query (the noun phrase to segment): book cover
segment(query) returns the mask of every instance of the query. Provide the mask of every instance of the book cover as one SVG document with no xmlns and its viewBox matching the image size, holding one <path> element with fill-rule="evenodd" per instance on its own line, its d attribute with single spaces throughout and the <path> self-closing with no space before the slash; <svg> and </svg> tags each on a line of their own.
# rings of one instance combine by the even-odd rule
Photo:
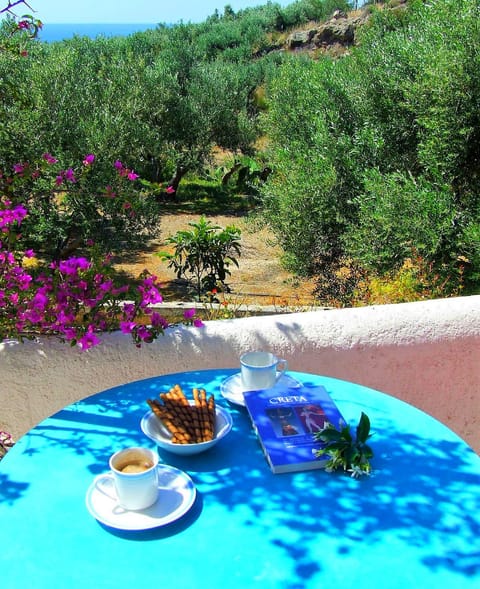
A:
<svg viewBox="0 0 480 589">
<path fill-rule="evenodd" d="M 244 394 L 245 404 L 269 465 L 274 473 L 280 473 L 322 468 L 329 457 L 316 458 L 314 451 L 322 448 L 323 443 L 315 440 L 314 435 L 329 423 L 338 428 L 344 426 L 346 422 L 324 386 L 303 386 L 298 388 L 272 389 L 249 392 Z"/>
</svg>

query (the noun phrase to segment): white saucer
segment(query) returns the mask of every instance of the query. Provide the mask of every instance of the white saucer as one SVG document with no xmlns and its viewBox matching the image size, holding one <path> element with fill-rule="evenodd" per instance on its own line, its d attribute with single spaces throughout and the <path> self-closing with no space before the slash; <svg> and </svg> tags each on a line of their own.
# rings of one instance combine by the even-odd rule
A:
<svg viewBox="0 0 480 589">
<path fill-rule="evenodd" d="M 163 526 L 177 520 L 189 510 L 193 504 L 196 496 L 196 489 L 190 477 L 182 471 L 170 466 L 159 464 L 158 469 L 158 480 L 159 496 L 157 502 L 147 509 L 136 511 L 125 510 L 113 499 L 98 489 L 96 482 L 100 477 L 104 486 L 112 485 L 112 494 L 114 494 L 114 484 L 112 479 L 106 475 L 100 475 L 90 486 L 86 495 L 86 505 L 91 515 L 104 524 L 111 527 L 124 530 L 144 530 Z"/>
<path fill-rule="evenodd" d="M 243 397 L 245 391 L 241 380 L 241 373 L 239 372 L 229 377 L 223 381 L 220 386 L 220 390 L 223 397 L 234 404 L 245 406 L 244 395 Z M 283 374 L 278 380 L 273 388 L 281 387 L 284 388 L 297 388 L 301 386 L 301 383 L 287 374 Z"/>
</svg>

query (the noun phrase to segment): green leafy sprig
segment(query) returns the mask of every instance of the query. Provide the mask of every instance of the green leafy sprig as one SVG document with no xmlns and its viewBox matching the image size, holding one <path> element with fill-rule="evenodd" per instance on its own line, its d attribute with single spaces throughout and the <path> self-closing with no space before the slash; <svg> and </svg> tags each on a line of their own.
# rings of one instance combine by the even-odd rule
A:
<svg viewBox="0 0 480 589">
<path fill-rule="evenodd" d="M 319 449 L 315 453 L 318 458 L 327 455 L 329 458 L 325 465 L 325 469 L 330 472 L 342 469 L 347 472 L 350 472 L 352 477 L 356 478 L 365 475 L 369 475 L 371 471 L 370 459 L 373 457 L 373 451 L 366 443 L 371 436 L 370 431 L 370 421 L 367 415 L 363 411 L 356 429 L 356 436 L 352 435 L 350 425 L 346 425 L 337 430 L 332 424 L 325 425 L 327 426 L 315 434 L 315 439 L 325 444 L 323 448 Z"/>
</svg>

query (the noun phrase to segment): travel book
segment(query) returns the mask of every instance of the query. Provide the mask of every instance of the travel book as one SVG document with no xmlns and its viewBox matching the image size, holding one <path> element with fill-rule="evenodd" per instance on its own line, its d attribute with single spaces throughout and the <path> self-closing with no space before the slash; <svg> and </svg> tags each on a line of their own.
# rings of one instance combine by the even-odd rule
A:
<svg viewBox="0 0 480 589">
<path fill-rule="evenodd" d="M 323 386 L 302 386 L 298 388 L 276 388 L 249 392 L 244 394 L 245 404 L 267 460 L 273 473 L 280 473 L 323 468 L 328 459 L 327 455 L 317 458 L 314 452 L 324 446 L 323 442 L 315 440 L 314 435 L 329 423 L 337 428 L 343 427 L 346 423 L 338 408 L 327 391 Z"/>
</svg>

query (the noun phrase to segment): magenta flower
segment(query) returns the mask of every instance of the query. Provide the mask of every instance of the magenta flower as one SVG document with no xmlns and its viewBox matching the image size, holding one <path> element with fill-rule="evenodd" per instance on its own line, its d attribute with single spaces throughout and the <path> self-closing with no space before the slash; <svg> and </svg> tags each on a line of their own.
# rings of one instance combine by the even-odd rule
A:
<svg viewBox="0 0 480 589">
<path fill-rule="evenodd" d="M 121 322 L 120 323 L 120 328 L 122 332 L 123 333 L 127 334 L 131 334 L 135 328 L 137 324 L 135 322 L 131 321 L 123 321 Z"/>
<path fill-rule="evenodd" d="M 60 261 L 58 267 L 60 272 L 67 275 L 71 276 L 76 275 L 79 270 L 82 271 L 87 270 L 91 267 L 91 263 L 86 258 L 80 257 L 78 258 L 68 258 L 70 259 Z"/>
<path fill-rule="evenodd" d="M 136 310 L 135 305 L 131 303 L 125 303 L 123 306 L 123 312 L 125 316 L 127 319 L 131 319 L 135 316 Z"/>
<path fill-rule="evenodd" d="M 10 303 L 15 304 L 13 305 L 18 304 L 19 300 L 19 294 L 17 293 L 12 293 L 9 297 L 9 299 Z"/>
<path fill-rule="evenodd" d="M 122 170 L 124 166 L 123 167 L 123 163 L 120 160 L 116 160 L 114 163 L 114 167 L 118 170 Z"/>
<path fill-rule="evenodd" d="M 17 174 L 22 175 L 25 170 L 25 165 L 20 163 L 18 163 L 13 166 L 13 170 L 15 174 Z"/>
<path fill-rule="evenodd" d="M 45 293 L 39 290 L 34 296 L 31 301 L 30 303 L 33 309 L 40 311 L 46 308 L 47 305 L 49 301 L 48 296 L 45 295 Z"/>
<path fill-rule="evenodd" d="M 54 164 L 58 162 L 59 161 L 55 158 L 49 153 L 44 153 L 42 156 L 42 157 L 46 162 L 50 164 Z"/>
<path fill-rule="evenodd" d="M 21 205 L 17 205 L 13 210 L 13 219 L 19 224 L 27 214 L 27 212 L 26 208 Z"/>
<path fill-rule="evenodd" d="M 192 319 L 194 316 L 196 312 L 196 310 L 192 308 L 192 309 L 185 310 L 183 315 L 186 320 Z"/>
<path fill-rule="evenodd" d="M 168 186 L 166 189 L 166 193 L 170 195 L 175 193 L 176 191 L 172 186 Z"/>
<path fill-rule="evenodd" d="M 15 224 L 20 225 L 22 221 L 27 214 L 27 210 L 21 205 L 17 205 L 12 209 L 8 209 L 0 210 L 0 229 L 7 231 L 9 227 Z"/>
<path fill-rule="evenodd" d="M 87 154 L 84 159 L 83 162 L 84 165 L 87 166 L 91 165 L 94 161 L 95 159 L 95 155 L 93 154 Z"/>
<path fill-rule="evenodd" d="M 65 172 L 64 170 L 64 179 L 72 183 L 76 183 L 76 180 L 73 169 L 72 168 L 68 168 Z"/>
<path fill-rule="evenodd" d="M 195 327 L 200 328 L 205 326 L 201 319 L 197 318 L 195 320 L 194 318 L 193 325 Z"/>
<path fill-rule="evenodd" d="M 32 281 L 33 280 L 31 276 L 25 273 L 23 273 L 18 277 L 17 281 L 17 285 L 20 291 L 27 291 L 30 287 L 30 285 Z"/>
<path fill-rule="evenodd" d="M 152 333 L 150 331 L 147 327 L 143 325 L 139 325 L 137 329 L 137 333 L 136 334 L 139 339 L 146 342 L 151 342 L 153 339 Z"/>
<path fill-rule="evenodd" d="M 168 329 L 169 325 L 168 321 L 161 315 L 157 312 L 153 312 L 151 316 L 151 323 L 153 327 L 159 327 L 163 329 Z"/>
<path fill-rule="evenodd" d="M 83 350 L 87 350 L 94 346 L 99 344 L 100 340 L 93 331 L 94 327 L 90 325 L 87 331 L 78 341 L 79 346 Z"/>
<path fill-rule="evenodd" d="M 127 176 L 130 181 L 134 181 L 139 178 L 139 175 L 135 173 L 132 171 L 130 171 L 127 175 Z"/>
<path fill-rule="evenodd" d="M 70 341 L 76 339 L 77 335 L 77 334 L 74 328 L 69 327 L 67 328 L 63 328 L 62 330 L 62 334 L 64 338 L 68 341 Z"/>
</svg>

